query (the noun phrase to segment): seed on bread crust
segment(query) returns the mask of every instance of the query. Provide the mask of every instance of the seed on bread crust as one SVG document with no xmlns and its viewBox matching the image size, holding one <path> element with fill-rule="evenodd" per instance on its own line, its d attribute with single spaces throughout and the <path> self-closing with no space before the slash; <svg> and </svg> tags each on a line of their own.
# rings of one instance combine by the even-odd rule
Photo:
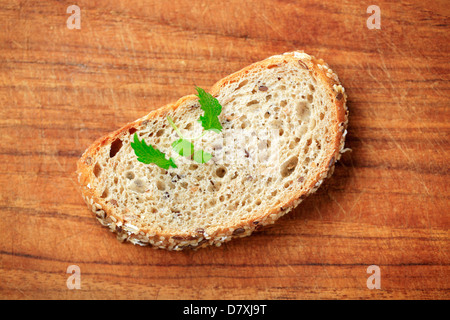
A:
<svg viewBox="0 0 450 320">
<path fill-rule="evenodd" d="M 238 235 L 241 234 L 245 232 L 245 229 L 243 228 L 239 228 L 235 230 L 234 230 L 232 234 L 232 235 L 236 236 L 234 235 Z"/>
<path fill-rule="evenodd" d="M 299 65 L 303 68 L 307 70 L 309 70 L 308 66 L 301 60 L 298 60 Z"/>
</svg>

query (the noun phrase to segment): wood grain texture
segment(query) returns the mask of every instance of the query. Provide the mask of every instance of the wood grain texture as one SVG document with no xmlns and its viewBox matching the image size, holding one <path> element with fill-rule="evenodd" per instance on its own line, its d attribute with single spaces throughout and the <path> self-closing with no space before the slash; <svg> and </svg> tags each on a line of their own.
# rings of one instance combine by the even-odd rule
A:
<svg viewBox="0 0 450 320">
<path fill-rule="evenodd" d="M 368 4 L 346 1 L 336 3 L 316 1 L 174 1 L 76 1 L 81 10 L 81 30 L 69 30 L 66 26 L 68 1 L 0 1 L 0 299 L 415 299 L 450 299 L 449 218 L 450 101 L 449 96 L 449 8 L 446 1 L 375 2 L 381 9 L 381 30 L 369 30 L 366 26 Z M 233 241 L 221 247 L 182 252 L 169 252 L 120 243 L 96 221 L 86 207 L 77 189 L 74 174 L 78 157 L 97 138 L 181 96 L 194 93 L 194 86 L 208 87 L 224 76 L 271 55 L 300 48 L 325 60 L 338 74 L 349 96 L 350 119 L 346 146 L 353 150 L 345 153 L 332 178 L 293 212 L 274 225 L 250 237 Z M 81 270 L 81 290 L 69 290 L 66 285 L 68 265 L 78 265 Z M 368 265 L 378 265 L 381 270 L 381 290 L 369 290 L 366 285 Z"/>
</svg>

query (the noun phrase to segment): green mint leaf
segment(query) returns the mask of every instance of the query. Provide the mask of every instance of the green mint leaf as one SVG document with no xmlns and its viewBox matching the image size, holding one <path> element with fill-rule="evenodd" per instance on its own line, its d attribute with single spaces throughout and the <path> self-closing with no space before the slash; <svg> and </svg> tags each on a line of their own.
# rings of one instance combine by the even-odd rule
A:
<svg viewBox="0 0 450 320">
<path fill-rule="evenodd" d="M 215 98 L 210 94 L 204 91 L 202 88 L 196 87 L 197 93 L 198 93 L 199 101 L 201 108 L 204 112 L 204 116 L 200 116 L 199 122 L 200 121 L 204 130 L 211 130 L 218 133 L 222 130 L 222 126 L 220 122 L 218 117 L 222 111 L 222 107 L 216 98 Z"/>
<path fill-rule="evenodd" d="M 143 138 L 140 142 L 137 133 L 135 133 L 134 138 L 134 142 L 131 142 L 131 146 L 135 153 L 138 158 L 137 160 L 145 164 L 149 164 L 153 163 L 162 168 L 167 170 L 170 167 L 177 168 L 172 158 L 166 159 L 165 154 L 149 145 L 146 144 Z"/>
<path fill-rule="evenodd" d="M 182 156 L 187 157 L 189 157 L 194 154 L 194 146 L 189 140 L 183 139 L 179 139 L 172 143 L 172 147 L 174 150 L 176 152 Z"/>
<path fill-rule="evenodd" d="M 197 150 L 196 152 L 195 150 L 193 157 L 194 161 L 195 161 L 199 163 L 205 163 L 209 161 L 212 157 L 213 156 L 209 153 L 202 150 Z"/>
</svg>

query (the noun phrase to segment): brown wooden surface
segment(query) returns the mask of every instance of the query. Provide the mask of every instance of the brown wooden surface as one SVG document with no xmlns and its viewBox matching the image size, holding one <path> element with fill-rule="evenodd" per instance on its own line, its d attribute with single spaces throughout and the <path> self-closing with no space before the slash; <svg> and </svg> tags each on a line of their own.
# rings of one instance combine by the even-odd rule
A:
<svg viewBox="0 0 450 320">
<path fill-rule="evenodd" d="M 66 25 L 68 1 L 2 1 L 0 8 L 0 299 L 298 299 L 336 298 L 341 299 L 449 299 L 449 163 L 450 158 L 449 53 L 449 9 L 447 1 L 373 2 L 381 8 L 381 30 L 369 30 L 366 26 L 368 4 L 349 1 L 236 1 L 226 3 L 214 1 L 76 1 L 81 10 L 81 30 L 69 30 Z M 224 76 L 264 57 L 300 48 L 327 61 L 338 74 L 349 96 L 350 119 L 347 144 L 353 151 L 344 155 L 332 178 L 293 212 L 274 225 L 250 237 L 231 242 L 219 248 L 209 248 L 197 251 L 170 252 L 120 243 L 94 219 L 77 190 L 75 174 L 77 157 L 97 138 L 181 96 L 194 93 L 194 86 L 208 87 Z M 368 266 L 375 264 L 381 268 L 381 290 L 369 290 L 366 285 Z M 81 290 L 69 290 L 66 285 L 68 265 L 78 265 L 81 270 Z"/>
</svg>

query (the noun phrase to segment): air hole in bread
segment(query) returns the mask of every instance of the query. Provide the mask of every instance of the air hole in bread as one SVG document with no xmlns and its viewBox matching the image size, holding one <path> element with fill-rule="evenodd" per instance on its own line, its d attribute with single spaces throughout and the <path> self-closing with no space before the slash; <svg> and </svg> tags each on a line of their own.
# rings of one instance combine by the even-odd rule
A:
<svg viewBox="0 0 450 320">
<path fill-rule="evenodd" d="M 306 114 L 308 109 L 307 107 L 307 103 L 305 101 L 301 101 L 297 104 L 296 108 L 296 112 L 298 117 L 303 118 L 305 114 Z"/>
<path fill-rule="evenodd" d="M 222 178 L 224 177 L 227 172 L 226 168 L 224 167 L 218 167 L 220 168 L 216 169 L 216 173 L 217 177 Z"/>
<path fill-rule="evenodd" d="M 240 89 L 248 83 L 248 80 L 243 80 L 245 81 L 240 82 L 237 88 L 235 89 L 238 90 Z"/>
<path fill-rule="evenodd" d="M 237 178 L 238 176 L 238 172 L 237 171 L 235 172 L 234 173 L 231 177 L 230 179 L 233 180 Z"/>
<path fill-rule="evenodd" d="M 122 146 L 122 140 L 118 139 L 116 139 L 112 142 L 110 150 L 110 158 L 112 158 L 118 153 Z"/>
<path fill-rule="evenodd" d="M 135 176 L 134 172 L 130 171 L 128 171 L 127 173 L 126 171 L 125 177 L 130 180 L 134 179 L 135 177 Z"/>
<path fill-rule="evenodd" d="M 230 204 L 229 206 L 230 210 L 234 211 L 235 210 L 238 208 L 239 204 L 239 202 L 237 201 L 235 202 Z"/>
<path fill-rule="evenodd" d="M 159 137 L 163 135 L 165 131 L 164 129 L 161 129 L 156 132 L 156 137 Z"/>
<path fill-rule="evenodd" d="M 286 100 L 282 100 L 280 103 L 281 108 L 282 107 L 285 107 L 287 105 L 287 101 Z"/>
<path fill-rule="evenodd" d="M 222 184 L 221 182 L 217 181 L 215 183 L 214 181 L 215 190 L 217 191 L 221 188 Z"/>
<path fill-rule="evenodd" d="M 109 193 L 108 194 L 108 189 L 105 189 L 102 194 L 101 197 L 102 198 L 107 198 L 107 197 Z"/>
<path fill-rule="evenodd" d="M 100 174 L 101 176 L 102 169 L 100 165 L 101 164 L 96 163 L 94 167 L 93 172 L 95 177 L 99 178 Z"/>
<path fill-rule="evenodd" d="M 139 193 L 144 193 L 145 191 L 145 184 L 143 180 L 139 179 L 135 179 L 133 182 L 133 183 L 130 188 L 132 190 Z M 136 199 L 139 200 L 139 198 Z"/>
<path fill-rule="evenodd" d="M 157 189 L 161 191 L 164 191 L 166 188 L 166 186 L 164 182 L 160 180 L 157 180 L 156 185 Z"/>
<path fill-rule="evenodd" d="M 283 178 L 288 176 L 292 174 L 297 166 L 298 162 L 298 158 L 299 157 L 295 156 L 293 157 L 292 157 L 286 161 L 281 165 L 281 169 L 280 173 Z"/>
<path fill-rule="evenodd" d="M 292 184 L 292 179 L 291 181 L 287 181 L 284 185 L 284 188 L 289 188 Z"/>
</svg>

